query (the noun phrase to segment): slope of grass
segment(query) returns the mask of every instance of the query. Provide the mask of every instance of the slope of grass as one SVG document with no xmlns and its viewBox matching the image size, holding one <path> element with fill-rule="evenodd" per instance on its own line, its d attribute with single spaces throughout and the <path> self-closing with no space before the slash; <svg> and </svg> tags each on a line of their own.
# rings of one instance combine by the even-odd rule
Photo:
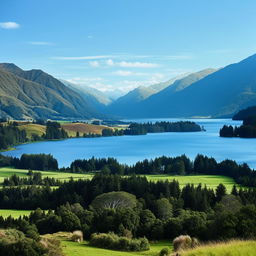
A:
<svg viewBox="0 0 256 256">
<path fill-rule="evenodd" d="M 77 132 L 79 132 L 81 137 L 84 133 L 88 134 L 89 133 L 97 134 L 101 135 L 103 129 L 107 128 L 109 127 L 98 125 L 89 124 L 81 123 L 63 123 L 62 126 L 68 134 L 69 136 L 74 137 L 75 137 Z"/>
<path fill-rule="evenodd" d="M 45 235 L 48 237 L 52 237 L 60 239 L 63 251 L 66 256 L 85 256 L 83 255 L 90 256 L 136 256 L 134 255 L 143 256 L 157 256 L 160 250 L 164 247 L 172 246 L 170 245 L 172 244 L 168 241 L 163 241 L 152 244 L 151 243 L 151 247 L 149 251 L 139 252 L 127 252 L 110 250 L 93 247 L 88 244 L 88 240 L 81 243 L 76 243 L 69 240 L 70 236 L 70 233 L 63 232 L 59 232 L 59 233 L 49 235 Z"/>
<path fill-rule="evenodd" d="M 46 131 L 46 127 L 43 125 L 36 124 L 30 123 L 28 124 L 26 124 L 18 126 L 20 128 L 18 129 L 25 130 L 29 139 L 30 138 L 32 137 L 32 134 L 37 134 L 38 136 L 42 136 L 45 132 Z"/>
<path fill-rule="evenodd" d="M 191 250 L 181 253 L 181 256 L 251 256 L 256 255 L 256 241 L 243 241 L 236 240 L 225 243 L 213 243 L 209 245 L 202 246 L 195 249 Z"/>
<path fill-rule="evenodd" d="M 16 219 L 17 219 L 21 216 L 27 216 L 29 215 L 31 211 L 27 210 L 20 210 L 4 209 L 0 209 L 0 216 L 5 217 L 3 218 L 7 218 L 7 217 L 11 216 Z"/>
<path fill-rule="evenodd" d="M 214 175 L 195 175 L 179 176 L 159 175 L 146 175 L 147 179 L 155 182 L 159 180 L 169 180 L 169 181 L 174 179 L 178 181 L 181 187 L 183 187 L 187 184 L 192 184 L 197 185 L 201 183 L 203 187 L 204 186 L 206 185 L 209 189 L 210 188 L 214 189 L 221 183 L 226 186 L 227 190 L 231 191 L 234 184 L 236 184 L 234 180 L 234 179 L 231 178 L 226 176 Z"/>
</svg>

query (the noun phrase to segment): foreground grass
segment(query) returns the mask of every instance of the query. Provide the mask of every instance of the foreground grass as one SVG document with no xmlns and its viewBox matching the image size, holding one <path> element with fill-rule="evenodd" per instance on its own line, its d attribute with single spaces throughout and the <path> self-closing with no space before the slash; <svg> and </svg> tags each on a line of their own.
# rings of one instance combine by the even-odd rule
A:
<svg viewBox="0 0 256 256">
<path fill-rule="evenodd" d="M 228 192 L 230 192 L 235 184 L 239 187 L 232 178 L 224 176 L 216 175 L 196 175 L 178 176 L 158 175 L 146 175 L 146 176 L 148 180 L 156 182 L 160 180 L 169 180 L 169 181 L 174 179 L 178 181 L 181 187 L 183 187 L 188 184 L 193 184 L 195 185 L 202 184 L 202 186 L 206 186 L 205 185 L 209 188 L 216 189 L 216 188 L 221 182 L 226 187 Z"/>
<path fill-rule="evenodd" d="M 6 218 L 10 216 L 11 216 L 16 219 L 18 219 L 18 218 L 23 216 L 27 216 L 29 215 L 31 211 L 27 210 L 16 210 L 4 209 L 0 209 L 0 216 L 4 217 L 2 218 Z"/>
<path fill-rule="evenodd" d="M 235 240 L 227 243 L 213 243 L 209 245 L 202 246 L 192 250 L 190 250 L 186 252 L 181 253 L 181 256 L 251 256 L 256 255 L 256 241 L 243 241 Z"/>
<path fill-rule="evenodd" d="M 45 236 L 49 237 L 53 237 L 61 240 L 61 243 L 63 251 L 66 256 L 85 256 L 83 255 L 90 256 L 136 256 L 134 255 L 143 256 L 157 256 L 162 248 L 167 247 L 172 245 L 169 241 L 163 241 L 155 243 L 150 246 L 151 247 L 149 251 L 139 252 L 127 252 L 110 250 L 93 247 L 88 244 L 88 241 L 83 241 L 85 242 L 79 243 L 73 242 L 69 240 L 70 236 L 71 236 L 70 233 L 63 232 L 59 232 L 59 233 L 48 235 Z"/>
</svg>

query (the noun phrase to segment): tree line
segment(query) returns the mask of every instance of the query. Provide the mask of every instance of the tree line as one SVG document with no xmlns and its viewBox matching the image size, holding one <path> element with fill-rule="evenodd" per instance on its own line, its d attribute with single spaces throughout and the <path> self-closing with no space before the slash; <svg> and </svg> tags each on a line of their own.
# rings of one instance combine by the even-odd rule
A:
<svg viewBox="0 0 256 256">
<path fill-rule="evenodd" d="M 169 122 L 165 121 L 160 121 L 162 122 L 158 122 L 152 123 L 153 122 L 143 123 L 131 123 L 128 128 L 124 129 L 115 129 L 115 130 L 107 128 L 102 130 L 102 136 L 112 136 L 133 135 L 145 135 L 148 133 L 152 133 L 173 132 L 198 132 L 204 130 L 204 128 L 194 122 L 188 121 Z"/>
<path fill-rule="evenodd" d="M 13 166 L 18 169 L 39 170 L 45 171 L 48 170 L 57 170 L 61 172 L 86 173 L 95 173 L 100 172 L 106 174 L 131 175 L 136 174 L 144 175 L 155 174 L 184 175 L 198 174 L 217 175 L 224 175 L 232 178 L 239 184 L 249 187 L 256 187 L 256 172 L 245 163 L 239 164 L 235 161 L 228 159 L 218 162 L 213 158 L 198 154 L 192 162 L 187 156 L 183 155 L 176 157 L 168 157 L 164 156 L 149 160 L 147 159 L 137 162 L 133 165 L 120 164 L 115 158 L 100 158 L 82 159 L 73 161 L 69 167 L 58 168 L 58 162 L 52 155 L 42 154 L 24 154 L 19 158 L 7 157 L 0 154 L 0 167 L 7 166 Z"/>
</svg>

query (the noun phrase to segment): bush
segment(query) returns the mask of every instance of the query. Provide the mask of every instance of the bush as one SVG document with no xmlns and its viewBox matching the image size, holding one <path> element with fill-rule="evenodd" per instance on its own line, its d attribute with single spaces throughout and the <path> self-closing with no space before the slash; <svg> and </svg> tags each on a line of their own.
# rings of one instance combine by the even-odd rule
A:
<svg viewBox="0 0 256 256">
<path fill-rule="evenodd" d="M 171 250 L 170 249 L 166 247 L 167 248 L 164 248 L 160 251 L 159 256 L 169 256 L 171 254 Z"/>
<path fill-rule="evenodd" d="M 173 240 L 174 251 L 177 251 L 185 249 L 191 248 L 192 240 L 190 236 L 186 235 L 182 235 L 178 237 Z"/>
<path fill-rule="evenodd" d="M 71 239 L 72 241 L 77 242 L 78 242 L 78 243 L 83 241 L 83 232 L 79 230 L 75 231 L 74 231 L 72 236 Z"/>
<path fill-rule="evenodd" d="M 145 238 L 134 239 L 130 239 L 126 237 L 121 237 L 113 233 L 100 233 L 98 234 L 92 234 L 90 242 L 90 245 L 101 248 L 116 250 L 127 251 L 142 251 L 149 250 L 150 246 L 148 240 Z"/>
</svg>

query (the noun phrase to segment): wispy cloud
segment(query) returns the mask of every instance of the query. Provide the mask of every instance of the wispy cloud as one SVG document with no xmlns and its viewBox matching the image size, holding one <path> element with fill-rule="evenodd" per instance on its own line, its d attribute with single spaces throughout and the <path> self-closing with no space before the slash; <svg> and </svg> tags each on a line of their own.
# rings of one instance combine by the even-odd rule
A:
<svg viewBox="0 0 256 256">
<path fill-rule="evenodd" d="M 52 59 L 61 60 L 89 60 L 104 59 L 110 58 L 113 56 L 109 55 L 98 55 L 96 56 L 89 56 L 73 57 L 68 57 L 62 56 L 52 57 Z"/>
<path fill-rule="evenodd" d="M 112 73 L 115 75 L 120 76 L 144 76 L 148 74 L 146 73 L 142 73 L 130 71 L 124 70 L 118 70 Z"/>
<path fill-rule="evenodd" d="M 0 28 L 5 29 L 16 29 L 20 27 L 20 24 L 19 24 L 15 22 L 1 22 L 0 24 Z"/>
<path fill-rule="evenodd" d="M 106 62 L 107 65 L 110 66 L 116 66 L 126 68 L 152 68 L 159 67 L 159 64 L 147 62 L 141 62 L 135 61 L 137 62 L 126 62 L 128 61 L 115 62 L 111 59 L 108 59 Z"/>
<path fill-rule="evenodd" d="M 93 36 L 92 35 L 88 35 L 87 38 L 89 39 L 93 39 Z"/>
<path fill-rule="evenodd" d="M 53 43 L 44 41 L 31 41 L 27 43 L 30 43 L 28 44 L 41 46 L 47 45 L 45 46 L 49 45 L 53 45 Z"/>
<path fill-rule="evenodd" d="M 100 67 L 100 63 L 97 61 L 90 61 L 89 63 L 91 67 Z"/>
</svg>

